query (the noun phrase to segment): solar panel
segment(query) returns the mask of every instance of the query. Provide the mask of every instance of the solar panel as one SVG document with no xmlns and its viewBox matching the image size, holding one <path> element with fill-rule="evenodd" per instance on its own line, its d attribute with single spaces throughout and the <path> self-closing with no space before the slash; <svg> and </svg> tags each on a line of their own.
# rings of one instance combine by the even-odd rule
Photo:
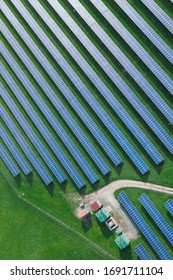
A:
<svg viewBox="0 0 173 280">
<path fill-rule="evenodd" d="M 130 74 L 133 78 L 147 94 L 150 97 L 154 98 L 154 94 L 150 93 L 148 88 L 147 90 L 147 85 L 149 85 L 150 90 L 155 91 L 152 87 L 131 62 L 116 45 L 100 26 L 87 11 L 82 5 L 79 1 L 73 0 L 68 0 L 68 1 L 72 6 L 79 14 L 82 18 L 89 26 L 99 38 L 113 54 Z M 151 69 L 152 67 L 152 71 L 155 75 L 162 83 L 169 92 L 173 95 L 173 82 L 171 79 L 162 69 L 149 55 L 146 51 L 144 54 L 144 48 L 143 50 L 143 54 L 140 58 L 144 60 L 148 67 L 149 64 Z M 173 61 L 173 50 L 172 53 L 172 59 L 171 64 Z M 81 41 L 85 38 L 81 37 Z M 138 48 L 141 47 L 139 43 Z M 145 59 L 145 56 L 147 56 L 147 59 Z M 132 37 L 131 35 L 132 39 L 133 41 L 133 35 Z M 31 1 L 33 0 L 28 0 Z M 149 62 L 151 61 L 152 63 Z M 138 78 L 139 75 L 139 80 Z"/>
<path fill-rule="evenodd" d="M 29 146 L 14 123 L 6 111 L 0 103 L 0 115 L 2 118 L 2 119 L 16 140 L 27 157 L 45 184 L 48 185 L 53 182 L 52 178 L 50 176 L 38 159 L 30 148 Z"/>
<path fill-rule="evenodd" d="M 140 244 L 134 248 L 135 251 L 141 260 L 152 260 L 152 258 L 151 258 L 146 250 L 142 244 Z"/>
<path fill-rule="evenodd" d="M 173 244 L 173 230 L 158 210 L 151 201 L 146 194 L 142 194 L 138 199 L 147 212 L 151 217 L 154 221 L 165 236 L 171 244 L 172 246 Z"/>
<path fill-rule="evenodd" d="M 97 88 L 105 99 L 122 120 L 126 126 L 136 138 L 142 146 L 152 158 L 156 164 L 158 164 L 163 161 L 163 157 L 159 153 L 146 136 L 133 120 L 123 107 L 106 86 L 99 77 L 96 73 L 82 56 L 79 52 L 58 26 L 44 9 L 41 5 L 36 3 L 37 2 L 32 3 L 32 4 L 42 18 L 57 38 L 61 38 L 61 43 L 63 43 L 65 48 L 66 48 L 91 81 Z M 64 10 L 58 2 L 51 2 L 52 5 L 65 22 L 70 24 L 69 14 Z M 57 53 L 53 44 L 50 42 L 50 49 L 55 53 Z"/>
<path fill-rule="evenodd" d="M 117 195 L 117 198 L 125 209 L 129 215 L 133 220 L 136 225 L 145 237 L 155 251 L 161 260 L 170 260 L 172 259 L 168 252 L 167 251 L 150 227 L 146 222 L 134 205 L 123 191 Z"/>
<path fill-rule="evenodd" d="M 155 105 L 162 113 L 166 117 L 169 122 L 173 123 L 173 111 L 161 97 L 157 92 L 140 72 L 137 68 L 125 54 L 121 50 L 108 35 L 100 26 L 95 20 L 93 25 L 90 24 L 92 18 L 86 10 L 82 8 L 82 17 L 103 43 L 131 76 L 146 94 Z M 106 6 L 103 2 L 95 0 L 90 0 L 93 4 L 99 11 L 107 20 L 126 42 L 153 73 L 173 95 L 173 81 L 169 77 L 156 62 L 148 53 L 143 47 L 132 35 L 114 15 Z M 173 50 L 172 55 L 173 57 Z"/>
<path fill-rule="evenodd" d="M 144 5 L 151 11 L 164 26 L 173 34 L 173 21 L 168 15 L 155 1 L 151 0 L 141 0 Z"/>
<path fill-rule="evenodd" d="M 78 140 L 83 146 L 92 159 L 104 175 L 110 172 L 110 169 L 91 142 L 84 133 L 77 123 L 72 117 L 66 108 L 51 88 L 26 54 L 19 45 L 13 36 L 9 33 L 7 28 L 2 24 L 2 28 L 5 35 L 8 39 L 15 50 L 18 53 L 28 69 L 46 94 L 57 110 L 66 122 L 71 130 L 76 136 Z M 73 96 L 70 92 L 67 86 L 63 86 L 65 85 L 59 77 L 59 84 L 57 80 L 57 83 L 60 89 L 64 91 L 67 96 L 69 91 L 68 102 L 75 104 L 75 108 L 77 108 L 78 113 L 87 125 L 92 133 L 96 138 L 115 164 L 117 165 L 121 163 L 122 161 L 112 146 L 106 138 L 86 112 L 83 107 Z M 87 162 L 82 165 L 82 161 L 84 161 L 84 157 L 80 154 L 78 149 L 74 147 L 74 144 L 62 127 L 57 121 L 53 114 L 49 110 L 49 114 L 47 108 L 41 109 L 43 113 L 51 124 L 55 131 L 59 134 L 60 128 L 63 133 L 61 133 L 61 140 L 62 140 L 78 162 L 78 163 L 87 173 L 87 178 L 89 175 L 89 179 L 92 179 L 92 183 L 96 182 L 96 178 L 91 169 L 87 172 L 89 166 Z M 26 81 L 27 78 L 24 78 L 23 73 L 21 77 L 19 69 L 18 71 L 20 80 L 22 80 L 26 88 L 31 88 Z M 6 60 L 10 60 L 7 57 Z"/>
<path fill-rule="evenodd" d="M 64 175 L 59 168 L 55 162 L 53 158 L 52 158 L 47 150 L 41 142 L 34 131 L 32 129 L 28 122 L 26 120 L 24 116 L 23 116 L 18 108 L 10 96 L 7 92 L 3 91 L 3 87 L 1 85 L 1 91 L 2 89 L 1 96 L 2 98 L 13 114 L 20 125 L 21 127 L 24 131 L 28 138 L 34 146 L 46 164 L 55 176 L 60 183 L 64 182 L 66 179 Z M 38 126 L 38 122 L 35 122 L 35 125 Z M 10 85 L 8 86 L 12 87 L 12 83 L 10 83 Z M 19 88 L 17 88 L 15 89 L 20 91 Z M 10 82 L 12 81 L 12 77 L 10 80 Z M 13 91 L 14 89 L 15 87 L 13 87 Z"/>
<path fill-rule="evenodd" d="M 16 161 L 26 176 L 27 175 L 31 173 L 31 170 L 27 163 L 19 151 L 14 144 L 10 137 L 6 131 L 3 127 L 4 126 L 0 125 L 0 134 L 3 141 L 6 146 L 10 152 L 13 157 Z"/>
<path fill-rule="evenodd" d="M 53 103 L 57 110 L 81 143 L 86 150 L 88 146 L 85 142 L 87 141 L 81 140 L 84 138 L 84 134 L 77 123 L 71 116 L 66 108 L 60 100 L 56 95 L 32 62 L 6 27 L 2 23 L 2 30 L 4 35 L 10 43 L 13 48 L 18 55 L 20 53 L 22 60 L 30 72 L 37 81 L 40 86 L 52 103 Z M 113 147 L 98 127 L 83 107 L 69 90 L 66 86 L 64 89 L 64 94 L 70 104 L 88 128 L 92 135 L 96 138 L 98 142 L 105 151 L 115 165 L 121 164 L 122 160 Z M 108 170 L 105 169 L 104 172 Z M 96 152 L 93 153 L 96 155 Z"/>
<path fill-rule="evenodd" d="M 156 135 L 169 151 L 169 152 L 173 154 L 173 141 L 171 138 L 142 103 L 127 85 L 122 78 L 118 75 L 114 69 L 108 62 L 103 55 L 102 55 L 91 41 L 79 27 L 65 11 L 63 8 L 63 13 L 61 13 L 61 17 L 63 16 L 65 22 L 71 30 L 82 43 L 93 57 L 99 64 L 106 73 L 122 93 L 129 102 L 139 114 Z M 90 78 L 90 70 L 92 68 L 84 65 L 84 59 L 82 60 L 78 53 L 74 53 L 72 45 L 69 41 L 65 44 L 64 40 L 63 44 L 66 48 L 70 46 L 69 51 L 71 55 L 73 52 L 73 57 L 80 67 L 82 64 L 82 68 L 87 74 Z M 56 10 L 60 16 L 61 7 L 58 2 L 53 2 L 54 4 L 53 6 Z M 75 81 L 77 85 L 76 87 L 80 89 L 80 83 L 76 82 L 78 78 L 73 70 L 73 75 L 72 80 L 75 76 Z M 65 61 L 61 66 L 69 77 L 71 73 L 67 70 L 67 66 L 64 66 Z M 57 49 L 53 50 L 53 47 L 48 47 L 49 51 L 53 51 L 57 56 L 58 52 Z M 114 104 L 116 99 L 111 99 L 111 94 L 109 100 L 109 104 Z M 63 59 L 59 57 L 59 60 L 55 58 L 58 63 L 62 63 Z M 58 37 L 62 40 L 63 38 L 62 34 Z M 82 95 L 86 100 L 86 97 L 81 90 Z M 93 77 L 93 82 L 97 85 L 96 81 Z M 106 90 L 103 95 L 106 96 Z M 117 111 L 116 107 L 112 108 Z M 39 13 L 41 13 L 40 8 L 39 9 Z M 102 91 L 106 89 L 103 87 Z M 54 30 L 58 29 L 56 27 Z M 91 103 L 91 99 L 90 101 L 89 105 Z M 90 79 L 92 80 L 92 76 Z"/>
<path fill-rule="evenodd" d="M 21 127 L 24 131 L 28 138 L 36 149 L 49 168 L 55 176 L 60 183 L 64 182 L 65 181 L 65 177 L 57 165 L 54 160 L 50 155 L 37 136 L 29 124 L 23 116 L 18 108 L 10 96 L 7 92 L 3 91 L 3 87 L 1 85 L 1 96 L 4 101 L 9 108 L 20 125 Z M 38 124 L 36 121 L 35 125 L 37 126 Z M 15 88 L 21 92 L 19 89 L 19 88 Z M 12 82 L 12 77 L 11 80 Z"/>
<path fill-rule="evenodd" d="M 164 203 L 166 204 L 164 204 L 169 213 L 173 216 L 173 200 L 171 199 L 169 199 L 169 200 Z"/>
<path fill-rule="evenodd" d="M 69 150 L 72 154 L 76 155 L 80 156 L 80 154 L 78 155 L 78 151 L 76 147 L 73 143 L 68 135 L 54 116 L 49 108 L 34 88 L 30 83 L 28 79 L 19 67 L 14 63 L 16 63 L 14 59 L 10 62 L 10 58 L 12 58 L 8 52 L 6 58 L 7 58 L 8 62 L 13 63 L 13 69 L 16 65 L 16 73 L 19 79 L 24 79 L 26 88 L 31 95 L 35 102 L 39 107 L 42 112 L 47 118 L 51 124 L 53 123 L 57 133 L 66 145 Z M 63 152 L 55 141 L 46 127 L 33 109 L 27 101 L 27 99 L 23 100 L 19 94 L 18 95 L 19 89 L 17 90 L 15 85 L 13 89 L 19 100 L 25 108 L 25 109 L 36 125 L 38 129 L 51 148 L 56 146 L 56 154 L 60 161 L 69 173 L 70 174 L 76 173 L 77 178 L 79 176 L 77 172 L 72 166 L 67 158 Z M 84 159 L 81 154 L 81 160 L 77 160 L 83 170 L 90 179 L 93 184 L 98 180 L 98 178 Z M 10 84 L 10 76 L 8 81 Z M 3 76 L 3 71 L 2 74 Z"/>
<path fill-rule="evenodd" d="M 123 0 L 114 0 L 120 7 L 130 18 L 138 27 L 149 39 L 170 62 L 173 63 L 173 57 L 171 48 L 167 45 L 164 41 L 150 26 L 137 12 L 127 1 Z"/>
<path fill-rule="evenodd" d="M 76 185 L 80 188 L 85 185 L 79 174 L 68 159 L 62 150 L 58 145 L 47 128 L 43 123 L 31 106 L 20 90 L 14 82 L 13 80 L 5 69 L 6 68 L 2 67 L 1 73 L 6 81 L 10 84 L 9 85 L 13 91 L 16 96 L 19 100 L 35 124 L 38 130 L 39 130 L 43 137 L 47 142 L 50 147 L 55 153 L 58 158 L 69 174 L 74 181 Z M 43 158 L 46 162 L 47 163 L 51 162 L 50 166 L 52 171 L 56 177 L 59 181 L 59 182 L 63 182 L 65 179 L 64 175 L 62 173 L 58 167 L 53 160 L 49 156 L 48 161 L 46 156 L 48 156 L 46 153 L 44 157 L 43 149 L 44 148 L 40 149 L 40 145 L 36 144 L 40 142 L 34 132 L 29 129 L 29 136 L 38 150 L 38 151 L 42 153 Z M 27 127 L 29 127 L 25 119 L 24 124 L 25 131 Z M 29 86 L 29 82 L 26 77 L 26 81 Z M 36 94 L 38 100 L 39 100 L 39 96 L 40 95 Z M 11 62 L 15 65 L 15 60 Z M 19 120 L 21 126 L 21 118 L 17 120 Z M 10 54 L 8 54 L 8 58 L 10 58 Z M 47 111 L 48 115 L 49 113 L 49 108 Z M 15 116 L 16 117 L 15 111 L 13 111 Z M 25 78 L 25 76 L 23 73 L 23 78 Z M 5 101 L 8 102 L 8 99 Z M 5 99 L 4 95 L 3 98 Z M 45 109 L 47 108 L 46 106 Z"/>
<path fill-rule="evenodd" d="M 0 159 L 1 157 L 3 161 L 8 169 L 12 175 L 14 177 L 18 176 L 20 173 L 16 166 L 6 151 L 2 145 L 0 143 Z"/>
<path fill-rule="evenodd" d="M 118 142 L 123 149 L 142 174 L 144 174 L 150 170 L 143 160 L 124 136 L 118 128 L 112 121 L 107 114 L 96 100 L 94 99 L 94 105 L 91 98 L 94 98 L 92 95 L 88 98 L 88 92 L 85 92 L 85 88 L 87 89 L 73 70 L 69 66 L 65 60 L 63 61 L 58 59 L 58 63 L 62 63 L 62 64 L 66 63 L 62 68 L 65 72 L 68 65 L 68 76 L 75 82 L 76 86 L 80 91 L 83 94 L 87 95 L 87 100 L 89 104 L 92 102 L 91 106 L 97 114 L 102 121 L 104 122 L 111 133 Z M 35 55 L 55 83 L 57 84 L 57 73 L 33 41 L 14 16 L 10 11 L 4 3 L 3 10 L 6 16 L 10 17 L 10 21 L 13 25 L 17 31 Z M 26 14 L 24 15 L 25 19 L 26 19 Z M 43 43 L 43 38 L 41 38 L 41 39 Z M 33 18 L 32 23 L 33 25 Z M 28 23 L 28 17 L 27 20 Z M 46 41 L 47 43 L 47 38 Z"/>
</svg>

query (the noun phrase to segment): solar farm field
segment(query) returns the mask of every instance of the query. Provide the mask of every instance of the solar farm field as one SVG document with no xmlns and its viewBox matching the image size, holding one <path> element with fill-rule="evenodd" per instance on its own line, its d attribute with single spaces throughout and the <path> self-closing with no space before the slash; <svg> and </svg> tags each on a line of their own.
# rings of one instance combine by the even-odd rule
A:
<svg viewBox="0 0 173 280">
<path fill-rule="evenodd" d="M 91 229 L 87 230 L 75 216 L 74 212 L 82 197 L 95 191 L 116 180 L 124 179 L 148 182 L 167 187 L 173 188 L 173 36 L 171 26 L 173 19 L 173 4 L 167 0 L 164 4 L 155 0 L 156 6 L 152 11 L 147 5 L 148 1 L 86 0 L 62 0 L 4 0 L 0 2 L 1 14 L 0 22 L 2 35 L 0 46 L 1 57 L 0 110 L 1 121 L 0 126 L 0 187 L 2 211 L 1 215 L 4 225 L 0 232 L 0 243 L 8 245 L 8 250 L 3 249 L 0 253 L 0 259 L 137 259 L 134 247 L 141 242 L 153 260 L 157 258 L 142 236 L 132 242 L 129 251 L 120 251 L 114 242 L 114 236 L 105 231 L 94 219 Z M 161 213 L 166 211 L 156 198 L 164 203 L 172 196 L 154 193 L 152 201 Z M 157 5 L 167 16 L 166 20 L 156 17 Z M 163 243 L 173 258 L 170 246 L 161 235 Z M 134 190 L 133 203 L 139 208 L 139 202 L 135 200 L 139 191 Z M 152 228 L 149 216 L 145 215 L 146 220 Z M 80 243 L 80 249 L 76 251 L 75 246 Z M 23 242 L 19 247 L 18 238 Z M 34 248 L 37 240 L 38 247 Z"/>
</svg>

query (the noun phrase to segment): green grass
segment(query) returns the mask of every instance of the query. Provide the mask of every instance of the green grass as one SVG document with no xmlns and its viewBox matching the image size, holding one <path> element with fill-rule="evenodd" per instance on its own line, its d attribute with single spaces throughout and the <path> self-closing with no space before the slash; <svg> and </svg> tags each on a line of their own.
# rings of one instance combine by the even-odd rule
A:
<svg viewBox="0 0 173 280">
<path fill-rule="evenodd" d="M 72 83 L 32 31 L 28 25 L 9 1 L 5 1 L 8 5 L 49 61 L 93 119 L 103 133 L 112 144 L 123 159 L 124 164 L 120 167 L 114 167 L 112 163 L 86 127 L 81 121 L 68 102 L 39 63 L 3 14 L 2 19 L 5 23 L 41 73 L 76 121 L 105 160 L 111 169 L 110 177 L 103 177 L 87 153 L 71 130 L 66 124 L 19 58 L 2 35 L 2 40 L 26 75 L 74 142 L 99 177 L 99 184 L 92 186 L 76 162 L 71 156 L 64 145 L 30 97 L 28 93 L 8 64 L 2 57 L 2 62 L 36 111 L 51 133 L 86 182 L 86 187 L 79 192 L 61 164 L 25 112 L 3 79 L 0 80 L 33 129 L 68 179 L 67 184 L 60 186 L 51 173 L 55 183 L 46 188 L 34 170 L 32 177 L 27 178 L 22 174 L 16 181 L 12 179 L 4 164 L 0 163 L 0 186 L 2 195 L 2 219 L 4 223 L 0 231 L 0 240 L 2 239 L 3 250 L 0 254 L 0 258 L 10 258 L 10 247 L 12 259 L 18 258 L 55 259 L 67 258 L 96 259 L 102 257 L 81 245 L 79 254 L 74 253 L 77 246 L 78 238 L 71 238 L 59 228 L 43 218 L 36 215 L 22 205 L 9 190 L 9 184 L 14 186 L 20 194 L 24 193 L 24 197 L 42 209 L 69 225 L 118 259 L 130 258 L 136 258 L 131 249 L 128 254 L 119 251 L 114 242 L 114 237 L 102 226 L 97 223 L 96 219 L 92 219 L 92 226 L 90 230 L 86 230 L 72 213 L 78 204 L 77 196 L 82 196 L 104 186 L 108 183 L 118 179 L 142 180 L 166 186 L 173 187 L 172 166 L 173 159 L 154 134 L 148 127 L 98 65 L 68 28 L 45 1 L 40 1 L 49 13 L 93 68 L 147 136 L 165 158 L 164 165 L 156 166 L 106 102 L 102 98 L 97 90 L 46 25 L 32 9 L 27 1 L 22 1 L 58 49 L 64 56 L 91 92 L 99 101 L 108 114 L 121 130 L 136 150 L 150 167 L 151 172 L 145 176 L 141 176 L 121 148 L 103 125 Z M 107 50 L 99 40 L 95 40 L 92 33 L 81 20 L 77 13 L 72 12 L 70 5 L 66 5 L 68 1 L 60 1 L 75 20 L 108 60 L 115 69 L 129 85 L 171 137 L 173 134 L 173 129 L 151 102 L 128 75 L 123 73 L 123 69 Z M 172 97 L 150 73 L 120 37 L 116 38 L 115 33 L 108 24 L 104 26 L 104 19 L 98 13 L 94 13 L 99 23 L 111 37 L 133 61 L 155 86 L 162 97 L 169 105 L 173 109 Z M 159 62 L 167 73 L 172 76 L 171 67 L 160 54 L 147 44 L 145 36 L 142 38 L 138 29 L 136 36 L 151 54 L 154 50 L 154 56 Z M 128 26 L 127 17 L 117 11 L 115 5 L 110 1 L 105 1 L 126 27 Z M 45 167 L 47 167 L 18 124 L 16 125 L 42 163 Z M 11 134 L 9 134 L 23 156 L 27 160 L 20 147 Z M 15 122 L 15 118 L 2 100 L 2 104 Z M 135 35 L 134 25 L 129 23 L 129 30 Z M 38 249 L 34 248 L 37 243 L 34 239 L 35 234 L 38 238 Z M 85 3 L 87 9 L 92 13 L 92 6 Z M 17 244 L 22 237 L 22 244 L 19 251 Z M 5 249 L 5 244 L 9 246 L 8 255 Z M 40 219 L 40 232 L 36 230 Z M 12 233 L 13 229 L 16 233 L 14 242 Z M 64 252 L 59 252 L 64 243 Z M 24 230 L 20 233 L 20 224 Z M 52 245 L 49 251 L 49 241 Z M 15 217 L 11 220 L 12 212 Z M 29 224 L 24 225 L 27 219 Z M 9 217 L 11 224 L 7 223 Z M 26 235 L 28 230 L 31 235 Z M 19 209 L 17 215 L 15 209 Z"/>
<path fill-rule="evenodd" d="M 79 241 L 78 237 L 72 236 L 62 228 L 45 218 L 37 214 L 22 204 L 16 197 L 3 177 L 0 177 L 0 197 L 1 209 L 0 216 L 1 220 L 0 237 L 0 245 L 1 249 L 0 254 L 0 259 L 49 259 L 103 259 L 104 257 L 81 242 L 79 247 Z"/>
<path fill-rule="evenodd" d="M 115 258 L 119 258 L 119 254 L 114 243 L 114 239 L 113 235 L 110 235 L 109 231 L 99 226 L 95 218 L 92 219 L 92 225 L 90 230 L 83 226 L 79 220 L 74 216 L 73 211 L 79 202 L 73 201 L 75 195 L 73 189 L 68 188 L 68 192 L 59 188 L 57 184 L 51 186 L 47 189 L 43 187 L 39 178 L 34 171 L 34 179 L 32 182 L 32 187 L 30 180 L 21 175 L 21 179 L 17 180 L 13 180 L 1 160 L 0 165 L 1 168 L 0 181 L 1 192 L 5 191 L 4 196 L 2 198 L 1 205 L 2 212 L 11 219 L 11 212 L 15 212 L 16 207 L 9 202 L 7 208 L 3 201 L 6 196 L 6 189 L 17 190 L 17 194 L 19 193 L 25 199 L 33 203 L 37 208 L 41 208 L 46 212 L 67 225 L 75 231 L 72 236 L 81 246 L 83 253 L 85 249 L 82 244 L 86 244 L 90 253 L 88 257 L 84 255 L 80 257 L 83 259 L 98 258 L 94 255 L 101 255 L 98 257 L 104 259 L 106 254 L 107 259 L 107 253 L 111 254 Z M 21 258 L 20 251 L 18 254 L 18 249 L 15 242 L 14 244 L 13 242 L 14 236 L 10 234 L 10 228 L 6 226 L 8 217 L 5 221 L 2 215 L 2 221 L 4 224 L 1 229 L 0 237 L 1 235 L 3 243 L 7 245 L 10 244 L 11 248 L 13 243 L 13 250 L 16 252 L 16 258 Z M 17 227 L 17 222 L 20 216 L 23 221 L 23 229 L 27 233 L 28 227 L 25 228 L 25 222 L 27 219 L 25 216 L 24 205 L 20 205 L 21 213 L 24 213 L 18 216 L 13 216 L 13 222 L 12 227 L 15 231 L 15 223 Z M 83 241 L 78 237 L 78 233 L 84 235 L 89 240 L 90 240 L 100 247 L 105 253 L 99 254 L 96 247 L 93 254 L 93 244 L 87 244 L 89 241 Z M 66 257 L 62 254 L 56 256 L 53 252 L 50 258 L 60 258 L 72 259 L 71 254 L 73 254 L 73 249 L 78 247 L 76 245 L 71 249 L 69 246 L 69 252 L 67 252 Z M 23 242 L 28 242 L 28 238 L 31 242 L 34 237 L 28 235 L 27 239 L 25 241 L 25 235 L 20 235 L 20 231 L 16 232 L 15 240 L 23 238 Z M 44 254 L 38 251 L 36 254 L 38 259 L 47 259 L 49 256 L 47 250 Z M 29 259 L 28 252 L 24 249 L 23 255 L 24 253 L 23 259 Z M 69 235 L 69 230 L 66 235 L 60 225 L 59 230 L 65 237 Z M 33 230 L 37 229 L 40 217 L 37 223 L 33 222 Z M 11 239 L 4 239 L 6 235 L 6 229 Z M 6 251 L 2 250 L 3 256 L 0 255 L 0 258 L 5 258 Z M 49 238 L 49 232 L 45 227 L 45 235 Z M 57 246 L 63 247 L 61 242 L 59 245 L 59 240 L 57 237 Z M 48 246 L 43 242 L 41 246 L 43 247 Z M 16 200 L 14 194 L 10 198 Z M 31 230 L 32 232 L 32 227 L 30 223 Z M 4 173 L 1 173 L 3 169 Z M 12 208 L 9 208 L 10 204 Z"/>
</svg>

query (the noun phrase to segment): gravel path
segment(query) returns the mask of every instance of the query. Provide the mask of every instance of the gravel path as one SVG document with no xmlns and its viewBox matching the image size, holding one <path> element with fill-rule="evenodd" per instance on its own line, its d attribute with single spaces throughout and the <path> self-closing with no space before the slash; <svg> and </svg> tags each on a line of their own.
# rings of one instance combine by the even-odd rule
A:
<svg viewBox="0 0 173 280">
<path fill-rule="evenodd" d="M 114 213 L 114 216 L 119 225 L 122 229 L 127 234 L 129 238 L 136 238 L 138 234 L 138 230 L 127 214 L 125 212 L 116 199 L 114 195 L 114 192 L 119 189 L 126 187 L 142 188 L 144 189 L 156 191 L 173 195 L 173 188 L 164 187 L 159 185 L 137 181 L 125 180 L 117 180 L 98 190 L 84 197 L 84 201 L 86 205 L 93 201 L 98 200 L 100 200 L 104 205 L 105 206 L 110 205 Z"/>
</svg>

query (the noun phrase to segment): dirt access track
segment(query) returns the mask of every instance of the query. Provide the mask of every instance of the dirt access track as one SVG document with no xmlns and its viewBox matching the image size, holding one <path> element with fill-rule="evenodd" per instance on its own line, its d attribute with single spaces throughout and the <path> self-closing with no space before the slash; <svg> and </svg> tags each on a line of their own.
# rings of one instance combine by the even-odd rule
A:
<svg viewBox="0 0 173 280">
<path fill-rule="evenodd" d="M 115 191 L 122 188 L 127 187 L 139 188 L 156 191 L 173 195 L 173 189 L 166 187 L 148 183 L 138 181 L 124 180 L 117 180 L 94 192 L 84 197 L 84 203 L 89 206 L 90 203 L 96 200 L 98 200 L 103 203 L 104 206 L 110 205 L 113 211 L 115 219 L 121 228 L 127 235 L 130 239 L 138 238 L 137 237 L 138 233 L 138 229 L 136 228 L 134 224 L 126 213 L 120 205 L 114 195 Z"/>
</svg>

